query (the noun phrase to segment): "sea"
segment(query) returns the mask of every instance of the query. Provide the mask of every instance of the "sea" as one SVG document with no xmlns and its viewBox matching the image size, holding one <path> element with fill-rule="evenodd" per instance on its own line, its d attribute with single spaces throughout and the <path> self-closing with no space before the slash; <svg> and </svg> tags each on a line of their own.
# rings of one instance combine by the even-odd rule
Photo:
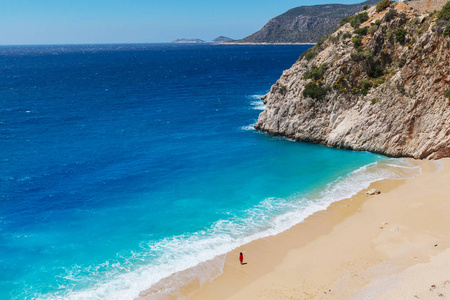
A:
<svg viewBox="0 0 450 300">
<path fill-rule="evenodd" d="M 115 44 L 111 45 L 74 45 L 0 46 L 0 299 L 133 299 L 143 290 L 176 272 L 194 267 L 256 239 L 280 233 L 333 202 L 353 195 L 377 179 L 413 176 L 421 171 L 407 160 L 389 158 L 372 153 L 333 149 L 320 145 L 297 142 L 255 131 L 253 126 L 265 106 L 261 99 L 286 69 L 290 67 L 310 45 Z M 189 276 L 204 282 L 221 274 L 221 265 L 208 272 L 191 272 Z"/>
</svg>

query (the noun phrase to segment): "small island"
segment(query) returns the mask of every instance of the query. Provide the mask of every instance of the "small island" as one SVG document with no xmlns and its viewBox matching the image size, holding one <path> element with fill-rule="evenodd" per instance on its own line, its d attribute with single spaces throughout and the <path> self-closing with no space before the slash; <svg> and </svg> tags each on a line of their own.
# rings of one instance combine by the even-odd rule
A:
<svg viewBox="0 0 450 300">
<path fill-rule="evenodd" d="M 180 38 L 182 39 L 177 39 L 171 42 L 172 43 L 204 43 L 206 42 L 200 39 L 194 39 Z"/>
</svg>

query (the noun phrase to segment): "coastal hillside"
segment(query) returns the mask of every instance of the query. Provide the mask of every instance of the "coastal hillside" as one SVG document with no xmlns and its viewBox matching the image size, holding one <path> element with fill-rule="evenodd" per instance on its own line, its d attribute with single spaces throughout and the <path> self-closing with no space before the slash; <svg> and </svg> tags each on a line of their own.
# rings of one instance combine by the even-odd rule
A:
<svg viewBox="0 0 450 300">
<path fill-rule="evenodd" d="M 263 98 L 266 108 L 260 115 L 254 128 L 276 135 L 307 142 L 322 143 L 329 146 L 369 151 L 396 157 L 402 156 L 433 159 L 450 156 L 450 1 L 444 6 L 444 1 L 434 0 L 423 1 L 422 10 L 419 2 L 414 4 L 416 9 L 404 2 L 392 2 L 384 0 L 375 6 L 344 20 L 335 32 L 318 42 L 316 46 L 305 52 L 289 70 L 284 71 L 281 77 Z M 431 14 L 425 10 L 431 4 L 440 11 Z"/>
<path fill-rule="evenodd" d="M 272 19 L 259 31 L 243 39 L 236 41 L 238 43 L 316 43 L 319 39 L 331 33 L 339 23 L 340 19 L 354 14 L 360 11 L 366 6 L 370 6 L 376 4 L 379 0 L 369 0 L 362 3 L 350 5 L 334 4 L 306 6 L 302 6 L 294 8 Z"/>
<path fill-rule="evenodd" d="M 211 43 L 226 43 L 231 42 L 234 40 L 228 37 L 222 36 L 220 36 L 216 38 L 211 41 Z"/>
</svg>

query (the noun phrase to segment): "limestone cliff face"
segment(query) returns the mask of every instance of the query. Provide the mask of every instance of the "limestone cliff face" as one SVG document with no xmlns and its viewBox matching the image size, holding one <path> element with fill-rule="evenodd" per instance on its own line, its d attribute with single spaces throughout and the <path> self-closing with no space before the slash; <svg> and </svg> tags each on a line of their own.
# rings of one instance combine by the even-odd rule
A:
<svg viewBox="0 0 450 300">
<path fill-rule="evenodd" d="M 267 107 L 260 115 L 255 128 L 273 135 L 280 135 L 300 141 L 322 143 L 328 146 L 370 151 L 396 157 L 401 156 L 434 159 L 450 156 L 450 35 L 444 34 L 436 15 L 422 14 L 403 3 L 398 3 L 378 13 L 374 6 L 368 10 L 366 18 L 360 18 L 363 23 L 359 26 L 352 21 L 342 26 L 323 42 L 301 57 L 272 87 L 269 93 L 262 98 Z"/>
</svg>

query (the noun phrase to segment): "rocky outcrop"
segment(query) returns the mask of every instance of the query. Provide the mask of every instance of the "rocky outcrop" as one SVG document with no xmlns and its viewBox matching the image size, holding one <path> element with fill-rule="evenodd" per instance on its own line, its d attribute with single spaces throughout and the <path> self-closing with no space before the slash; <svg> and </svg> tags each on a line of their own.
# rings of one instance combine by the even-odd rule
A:
<svg viewBox="0 0 450 300">
<path fill-rule="evenodd" d="M 266 108 L 260 115 L 255 128 L 273 135 L 283 136 L 300 141 L 319 143 L 334 147 L 375 152 L 395 157 L 402 156 L 433 159 L 450 156 L 450 35 L 444 35 L 436 14 L 422 14 L 403 3 L 397 3 L 378 13 L 375 6 L 367 11 L 367 17 L 357 16 L 338 29 L 323 42 L 308 51 L 288 70 L 284 71 L 281 77 L 263 98 Z"/>
<path fill-rule="evenodd" d="M 377 189 L 372 189 L 366 192 L 368 193 L 366 194 L 371 195 L 378 195 L 382 192 Z"/>
</svg>

